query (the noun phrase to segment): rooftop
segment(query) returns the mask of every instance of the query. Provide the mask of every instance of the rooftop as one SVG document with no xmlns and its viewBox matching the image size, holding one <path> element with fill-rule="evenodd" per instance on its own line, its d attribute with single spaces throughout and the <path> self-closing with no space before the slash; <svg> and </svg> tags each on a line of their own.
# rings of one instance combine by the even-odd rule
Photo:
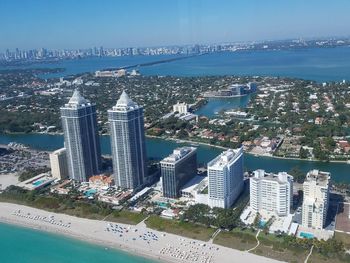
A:
<svg viewBox="0 0 350 263">
<path fill-rule="evenodd" d="M 307 173 L 307 174 L 305 182 L 310 182 L 315 181 L 317 185 L 326 186 L 328 186 L 330 179 L 330 174 L 329 172 L 325 172 L 317 170 L 312 170 Z"/>
<path fill-rule="evenodd" d="M 89 182 L 92 183 L 98 183 L 109 184 L 113 184 L 113 180 L 114 181 L 112 177 L 111 176 L 101 175 L 94 175 L 96 176 L 92 176 L 89 178 Z"/>
<path fill-rule="evenodd" d="M 123 89 L 123 91 L 118 101 L 117 100 L 117 105 L 128 106 L 134 106 L 135 103 L 131 100 L 125 91 Z"/>
<path fill-rule="evenodd" d="M 123 91 L 115 106 L 113 106 L 112 110 L 115 111 L 126 111 L 136 109 L 140 107 L 135 103 L 135 102 L 131 100 L 125 91 Z"/>
<path fill-rule="evenodd" d="M 275 181 L 282 184 L 288 182 L 290 179 L 293 180 L 293 176 L 292 176 L 285 172 L 280 172 L 277 174 L 272 173 L 268 173 L 263 170 L 259 169 L 259 170 L 254 171 L 254 177 L 251 177 L 256 180 L 261 179 L 273 181 Z"/>
<path fill-rule="evenodd" d="M 175 163 L 182 159 L 186 156 L 192 152 L 196 151 L 198 149 L 194 147 L 180 147 L 182 148 L 177 148 L 173 151 L 174 152 L 167 157 L 165 158 L 160 162 Z"/>
<path fill-rule="evenodd" d="M 214 159 L 208 163 L 208 167 L 212 168 L 213 169 L 220 169 L 231 163 L 232 163 L 240 157 L 243 153 L 243 148 L 241 147 L 242 148 L 233 149 L 229 149 L 225 151 L 218 156 Z"/>
<path fill-rule="evenodd" d="M 192 193 L 192 192 L 204 189 L 208 184 L 208 177 L 200 176 L 198 175 L 194 177 L 181 188 L 181 192 L 187 192 Z"/>
<path fill-rule="evenodd" d="M 63 148 L 58 149 L 52 152 L 52 154 L 61 154 L 66 152 L 66 148 L 63 147 Z"/>
<path fill-rule="evenodd" d="M 75 90 L 72 96 L 67 104 L 65 104 L 65 107 L 68 108 L 75 108 L 88 105 L 91 105 L 90 101 L 84 98 L 80 93 L 78 89 L 75 89 Z"/>
</svg>

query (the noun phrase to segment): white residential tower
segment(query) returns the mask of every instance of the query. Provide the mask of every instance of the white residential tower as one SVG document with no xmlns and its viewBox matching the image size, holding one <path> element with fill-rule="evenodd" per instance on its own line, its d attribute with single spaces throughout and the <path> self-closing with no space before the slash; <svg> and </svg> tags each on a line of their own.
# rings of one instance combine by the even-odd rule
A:
<svg viewBox="0 0 350 263">
<path fill-rule="evenodd" d="M 243 175 L 243 148 L 239 148 L 234 150 L 230 149 L 224 152 L 208 163 L 208 177 L 209 181 L 208 190 L 209 198 L 208 203 L 210 207 L 214 207 L 227 208 L 231 207 L 238 197 L 242 191 L 244 182 Z"/>
</svg>

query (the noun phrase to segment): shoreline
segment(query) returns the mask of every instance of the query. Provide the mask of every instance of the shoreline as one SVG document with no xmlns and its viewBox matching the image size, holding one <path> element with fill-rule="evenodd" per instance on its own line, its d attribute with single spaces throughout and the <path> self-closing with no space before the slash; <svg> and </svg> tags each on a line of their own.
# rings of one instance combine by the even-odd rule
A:
<svg viewBox="0 0 350 263">
<path fill-rule="evenodd" d="M 107 232 L 106 228 L 111 222 L 82 218 L 51 212 L 30 207 L 11 203 L 0 202 L 0 222 L 7 224 L 19 226 L 68 237 L 100 246 L 118 250 L 136 256 L 160 262 L 174 263 L 183 262 L 200 262 L 200 260 L 196 261 L 182 259 L 175 255 L 175 250 L 185 250 L 187 246 L 194 246 L 201 258 L 203 254 L 208 255 L 208 262 L 217 263 L 232 263 L 231 258 L 237 258 L 238 262 L 242 262 L 246 261 L 260 263 L 281 262 L 276 260 L 237 250 L 202 241 L 187 238 L 168 233 L 157 231 L 146 227 L 142 221 L 137 226 L 118 223 L 111 224 L 121 226 L 128 230 L 124 230 L 123 237 L 120 237 L 111 232 Z M 29 212 L 32 217 L 39 216 L 49 218 L 53 218 L 58 222 L 69 223 L 69 228 L 56 224 L 52 224 L 48 222 L 16 215 L 14 212 L 20 210 L 20 214 L 27 215 Z M 137 236 L 150 232 L 158 235 L 159 241 L 150 240 L 147 242 Z M 174 249 L 168 254 L 160 252 L 169 247 Z M 188 253 L 197 253 L 193 251 Z"/>
<path fill-rule="evenodd" d="M 337 163 L 350 164 L 349 162 L 350 160 L 345 161 L 341 160 L 333 160 L 325 161 L 314 159 L 304 159 L 293 157 L 284 157 L 269 155 L 259 154 L 248 152 L 244 152 L 245 154 L 250 155 L 256 157 L 260 157 L 273 159 L 292 160 L 306 162 L 310 162 L 331 163 Z M 159 136 L 149 135 L 145 135 L 146 138 L 149 138 L 169 141 L 173 141 L 182 143 L 197 144 L 219 149 L 226 150 L 230 148 L 222 146 L 217 145 L 213 145 L 208 143 L 189 140 L 183 139 L 178 139 L 169 137 L 165 138 Z M 3 133 L 3 135 L 9 135 L 7 136 L 16 135 L 32 135 L 30 134 L 37 135 L 60 136 L 64 136 L 62 132 L 43 133 L 37 132 L 33 132 L 29 133 Z M 39 150 L 28 146 L 30 150 L 31 149 L 32 149 L 40 151 L 50 152 L 51 151 L 43 150 Z M 100 136 L 109 136 L 109 134 L 100 134 Z"/>
<path fill-rule="evenodd" d="M 122 252 L 134 257 L 138 257 L 151 260 L 158 262 L 176 263 L 172 261 L 167 261 L 163 258 L 162 261 L 158 258 L 140 252 L 136 252 L 136 248 L 132 251 L 128 250 L 128 248 L 123 246 L 115 247 L 115 245 L 111 243 L 108 243 L 104 241 L 100 241 L 96 239 L 92 239 L 84 236 L 74 235 L 68 232 L 56 231 L 49 228 L 45 228 L 29 224 L 22 223 L 18 221 L 10 221 L 0 216 L 0 223 L 23 228 L 34 230 L 55 235 L 62 236 L 74 240 L 78 240 L 82 242 L 87 243 L 101 247 L 114 250 L 118 252 Z M 133 251 L 136 254 L 132 254 Z"/>
<path fill-rule="evenodd" d="M 335 160 L 323 161 L 315 159 L 304 159 L 292 157 L 282 157 L 270 155 L 257 154 L 245 151 L 244 154 L 250 155 L 256 157 L 268 158 L 273 159 L 279 159 L 292 160 L 310 162 L 331 163 L 340 163 L 349 164 L 348 161 Z M 156 136 L 148 135 L 146 135 L 146 137 L 151 138 L 163 140 L 178 141 L 181 143 L 186 143 L 203 145 L 205 146 L 226 150 L 230 148 L 222 146 L 217 145 L 213 145 L 208 143 L 194 141 L 182 139 L 170 138 L 164 138 Z"/>
</svg>

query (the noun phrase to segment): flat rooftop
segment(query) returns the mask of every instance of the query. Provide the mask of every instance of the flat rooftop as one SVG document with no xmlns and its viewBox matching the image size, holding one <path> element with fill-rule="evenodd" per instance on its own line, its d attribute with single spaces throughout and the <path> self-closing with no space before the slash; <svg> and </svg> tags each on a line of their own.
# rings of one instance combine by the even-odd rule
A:
<svg viewBox="0 0 350 263">
<path fill-rule="evenodd" d="M 255 180 L 268 180 L 277 182 L 282 184 L 288 182 L 290 179 L 293 180 L 293 176 L 292 176 L 285 172 L 280 172 L 276 174 L 274 173 L 268 173 L 263 170 L 259 169 L 259 170 L 254 171 L 254 176 L 252 177 L 251 178 Z"/>
<path fill-rule="evenodd" d="M 221 169 L 225 167 L 227 165 L 233 162 L 240 157 L 243 153 L 243 147 L 236 149 L 230 149 L 225 151 L 218 156 L 214 159 L 208 163 L 208 169 L 209 167 L 212 169 Z"/>
<path fill-rule="evenodd" d="M 34 190 L 45 186 L 52 183 L 56 178 L 51 177 L 49 173 L 43 173 L 24 181 L 19 183 L 17 186 L 30 190 Z"/>
<path fill-rule="evenodd" d="M 175 163 L 179 161 L 190 154 L 191 153 L 195 152 L 198 149 L 194 147 L 179 147 L 181 148 L 176 148 L 173 152 L 173 153 L 166 157 L 160 162 L 162 163 L 164 162 L 169 163 Z"/>
<path fill-rule="evenodd" d="M 317 170 L 312 170 L 307 173 L 306 180 L 304 181 L 311 181 L 309 182 L 316 181 L 316 185 L 326 186 L 329 184 L 330 178 L 330 173 Z"/>
<path fill-rule="evenodd" d="M 207 186 L 208 177 L 201 176 L 197 175 L 188 182 L 182 187 L 181 192 L 190 192 L 188 193 L 199 190 L 201 184 L 203 181 L 203 186 Z"/>
</svg>

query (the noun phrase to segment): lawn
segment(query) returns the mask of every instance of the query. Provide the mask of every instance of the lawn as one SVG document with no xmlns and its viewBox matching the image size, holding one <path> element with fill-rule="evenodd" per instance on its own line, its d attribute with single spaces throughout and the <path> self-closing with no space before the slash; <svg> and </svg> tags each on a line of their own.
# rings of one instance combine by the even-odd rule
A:
<svg viewBox="0 0 350 263">
<path fill-rule="evenodd" d="M 192 223 L 184 222 L 173 220 L 166 219 L 156 216 L 150 216 L 145 222 L 148 227 L 156 230 L 174 234 L 186 237 L 204 241 L 208 241 L 212 235 L 215 231 L 215 229 L 197 225 Z"/>
<path fill-rule="evenodd" d="M 222 231 L 218 234 L 214 240 L 214 243 L 220 245 L 231 248 L 245 251 L 256 246 L 257 242 L 255 238 L 256 232 L 250 231 L 252 230 L 246 230 L 234 229 L 230 232 Z"/>
<path fill-rule="evenodd" d="M 347 262 L 346 263 L 350 262 L 350 255 L 345 256 L 345 254 L 343 258 L 339 257 L 341 256 L 336 256 L 326 257 L 318 253 L 312 253 L 312 254 L 309 259 L 308 263 L 343 263 Z"/>
<path fill-rule="evenodd" d="M 141 213 L 138 213 L 125 210 L 121 210 L 123 211 L 115 211 L 110 214 L 105 220 L 115 222 L 127 224 L 131 224 L 135 225 L 139 223 L 147 217 Z"/>
<path fill-rule="evenodd" d="M 342 241 L 347 249 L 350 249 L 350 234 L 343 233 L 337 232 L 335 232 L 335 234 L 334 238 L 337 240 Z"/>
<path fill-rule="evenodd" d="M 260 245 L 254 250 L 251 252 L 263 256 L 287 262 L 302 263 L 306 258 L 309 251 L 302 248 L 286 248 L 283 243 L 283 239 L 278 237 L 275 235 L 260 233 L 259 237 Z"/>
</svg>

